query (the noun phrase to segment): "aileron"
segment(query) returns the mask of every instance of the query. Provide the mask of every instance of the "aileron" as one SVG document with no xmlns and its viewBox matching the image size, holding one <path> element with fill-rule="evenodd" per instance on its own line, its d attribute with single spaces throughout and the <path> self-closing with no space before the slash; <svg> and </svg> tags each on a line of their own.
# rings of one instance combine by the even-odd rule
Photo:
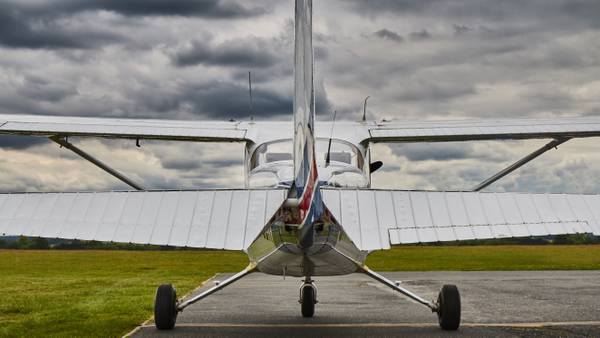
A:
<svg viewBox="0 0 600 338">
<path fill-rule="evenodd" d="M 440 142 L 488 140 L 525 139 L 558 138 L 572 138 L 600 136 L 600 118 L 585 117 L 583 118 L 524 119 L 478 120 L 468 120 L 395 123 L 385 122 L 364 126 L 369 130 L 370 138 L 362 142 Z"/>
<path fill-rule="evenodd" d="M 11 134 L 47 137 L 56 136 L 68 136 L 118 138 L 191 141 L 215 142 L 246 141 L 247 129 L 239 127 L 239 122 L 193 121 L 125 119 L 69 117 L 11 115 L 0 115 L 0 121 L 4 121 L 0 127 L 0 134 Z"/>
</svg>

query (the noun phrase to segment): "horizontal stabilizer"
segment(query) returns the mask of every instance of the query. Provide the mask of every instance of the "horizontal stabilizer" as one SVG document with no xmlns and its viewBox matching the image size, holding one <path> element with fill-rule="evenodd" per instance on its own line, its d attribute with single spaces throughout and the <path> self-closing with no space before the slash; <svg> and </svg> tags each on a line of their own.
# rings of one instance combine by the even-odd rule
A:
<svg viewBox="0 0 600 338">
<path fill-rule="evenodd" d="M 501 238 L 539 236 L 584 233 L 600 234 L 600 195 L 464 192 L 434 192 L 416 191 L 323 189 L 323 198 L 326 205 L 359 249 L 364 250 L 388 249 L 391 245 L 402 244 Z"/>
<path fill-rule="evenodd" d="M 240 250 L 246 249 L 257 236 L 285 198 L 286 190 L 205 190 L 201 191 L 148 191 L 81 193 L 34 193 L 0 194 L 0 234 L 53 238 L 89 240 L 142 244 L 165 245 L 183 247 Z"/>
</svg>

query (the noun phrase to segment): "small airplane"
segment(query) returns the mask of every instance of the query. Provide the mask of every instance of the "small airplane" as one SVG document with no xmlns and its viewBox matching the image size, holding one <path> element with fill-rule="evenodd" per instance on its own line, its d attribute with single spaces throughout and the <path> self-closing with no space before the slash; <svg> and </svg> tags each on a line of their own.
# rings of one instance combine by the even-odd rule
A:
<svg viewBox="0 0 600 338">
<path fill-rule="evenodd" d="M 427 300 L 370 269 L 364 264 L 368 253 L 401 244 L 583 233 L 600 235 L 600 196 L 571 194 L 487 193 L 481 190 L 545 152 L 573 138 L 600 136 L 600 118 L 508 119 L 451 121 L 403 122 L 348 121 L 315 123 L 315 94 L 313 83 L 312 0 L 295 0 L 295 56 L 293 122 L 236 122 L 149 120 L 11 115 L 0 115 L 0 134 L 47 137 L 91 162 L 135 189 L 130 191 L 64 193 L 18 193 L 0 194 L 0 234 L 234 250 L 247 252 L 250 263 L 244 270 L 190 299 L 179 301 L 172 285 L 164 284 L 157 288 L 154 311 L 156 328 L 164 330 L 174 328 L 178 312 L 253 272 L 305 278 L 298 294 L 302 316 L 313 317 L 318 292 L 312 277 L 363 273 L 435 312 L 442 330 L 457 330 L 460 324 L 462 303 L 456 285 L 444 285 L 435 300 Z M 89 137 L 191 141 L 198 142 L 243 142 L 245 146 L 245 189 L 169 191 L 146 190 L 140 185 L 71 143 L 68 137 Z M 370 145 L 379 142 L 435 142 L 551 138 L 549 143 L 468 191 L 414 191 L 370 189 L 371 174 L 383 166 L 381 161 L 371 161 Z"/>
</svg>

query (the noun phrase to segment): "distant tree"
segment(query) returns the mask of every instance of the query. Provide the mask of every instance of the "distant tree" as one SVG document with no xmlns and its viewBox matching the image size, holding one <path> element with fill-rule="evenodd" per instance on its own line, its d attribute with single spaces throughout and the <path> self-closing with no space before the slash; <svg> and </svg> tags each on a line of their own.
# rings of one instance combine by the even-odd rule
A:
<svg viewBox="0 0 600 338">
<path fill-rule="evenodd" d="M 29 238 L 28 238 L 24 236 L 20 236 L 17 241 L 17 248 L 20 249 L 29 249 L 31 245 Z"/>
<path fill-rule="evenodd" d="M 35 249 L 49 249 L 49 243 L 47 239 L 39 237 L 35 237 L 37 238 L 33 238 L 30 248 Z"/>
<path fill-rule="evenodd" d="M 0 248 L 7 248 L 7 242 L 4 240 L 0 239 Z"/>
</svg>

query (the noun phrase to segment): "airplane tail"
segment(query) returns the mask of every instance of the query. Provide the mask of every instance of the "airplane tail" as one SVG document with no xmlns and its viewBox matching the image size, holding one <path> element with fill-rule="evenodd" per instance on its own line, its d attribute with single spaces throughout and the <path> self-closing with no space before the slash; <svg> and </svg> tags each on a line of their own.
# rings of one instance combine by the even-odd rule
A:
<svg viewBox="0 0 600 338">
<path fill-rule="evenodd" d="M 316 188 L 318 178 L 315 155 L 314 121 L 315 117 L 315 102 L 313 82 L 313 57 L 312 34 L 312 0 L 296 0 L 295 5 L 295 54 L 294 75 L 295 79 L 294 100 L 294 183 L 292 192 L 299 201 L 300 215 L 304 220 L 307 212 L 310 208 Z"/>
<path fill-rule="evenodd" d="M 309 208 L 315 188 L 318 176 L 317 171 L 315 155 L 314 121 L 315 115 L 315 101 L 313 83 L 313 57 L 312 34 L 312 0 L 295 0 L 295 71 L 294 114 L 294 188 L 297 197 L 300 201 L 302 210 L 302 202 L 306 197 Z"/>
</svg>

